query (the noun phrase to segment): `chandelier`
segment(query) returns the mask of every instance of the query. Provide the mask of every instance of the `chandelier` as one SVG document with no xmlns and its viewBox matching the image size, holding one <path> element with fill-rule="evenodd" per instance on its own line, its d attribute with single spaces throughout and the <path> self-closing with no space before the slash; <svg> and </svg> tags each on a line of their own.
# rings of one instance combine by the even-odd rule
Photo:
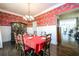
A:
<svg viewBox="0 0 79 59">
<path fill-rule="evenodd" d="M 27 21 L 31 21 L 35 19 L 33 18 L 35 17 L 31 16 L 31 10 L 30 9 L 31 3 L 28 3 L 27 6 L 28 8 L 27 15 L 25 15 L 25 17 Z"/>
</svg>

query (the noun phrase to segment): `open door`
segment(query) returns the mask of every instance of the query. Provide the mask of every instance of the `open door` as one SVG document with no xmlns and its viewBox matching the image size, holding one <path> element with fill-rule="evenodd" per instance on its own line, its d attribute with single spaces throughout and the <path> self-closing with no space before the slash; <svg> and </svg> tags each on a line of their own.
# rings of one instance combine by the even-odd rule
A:
<svg viewBox="0 0 79 59">
<path fill-rule="evenodd" d="M 76 29 L 77 27 L 79 32 L 79 9 L 74 9 L 66 12 L 60 13 L 62 14 L 57 15 L 57 43 L 60 44 L 71 47 L 76 48 L 77 48 L 77 45 L 79 45 L 76 41 L 74 35 L 76 33 Z"/>
<path fill-rule="evenodd" d="M 70 47 L 75 48 L 77 47 L 77 44 L 75 40 L 74 35 L 76 31 L 75 28 L 79 26 L 77 25 L 78 21 L 78 18 L 76 17 L 72 18 L 65 18 L 61 19 L 61 18 L 57 20 L 57 39 L 58 45 L 62 44 L 61 45 Z"/>
<path fill-rule="evenodd" d="M 61 43 L 61 27 L 59 25 L 59 19 L 57 15 L 57 45 L 60 45 Z"/>
<path fill-rule="evenodd" d="M 66 19 L 62 19 L 59 21 L 59 25 L 61 28 L 61 33 L 62 45 L 73 46 L 75 45 L 75 38 L 74 37 L 76 24 L 76 18 L 68 18 Z"/>
</svg>

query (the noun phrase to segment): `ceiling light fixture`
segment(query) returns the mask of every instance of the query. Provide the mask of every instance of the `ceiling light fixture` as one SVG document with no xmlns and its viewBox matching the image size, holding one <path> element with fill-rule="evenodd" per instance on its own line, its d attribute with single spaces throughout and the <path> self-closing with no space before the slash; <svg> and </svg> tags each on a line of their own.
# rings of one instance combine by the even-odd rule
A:
<svg viewBox="0 0 79 59">
<path fill-rule="evenodd" d="M 28 19 L 25 20 L 30 21 L 34 20 L 34 18 L 35 17 L 31 16 L 31 13 L 30 8 L 31 4 L 29 2 L 27 6 L 28 8 L 28 15 L 26 15 L 24 16 Z"/>
</svg>

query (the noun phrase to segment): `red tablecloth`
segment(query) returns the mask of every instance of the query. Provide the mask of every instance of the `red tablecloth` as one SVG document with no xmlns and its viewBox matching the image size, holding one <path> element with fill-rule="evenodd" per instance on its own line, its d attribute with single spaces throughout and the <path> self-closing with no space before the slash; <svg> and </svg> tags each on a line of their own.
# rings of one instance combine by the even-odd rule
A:
<svg viewBox="0 0 79 59">
<path fill-rule="evenodd" d="M 23 37 L 24 39 L 24 44 L 34 49 L 35 54 L 36 53 L 40 52 L 43 48 L 45 41 L 44 37 L 45 39 L 45 37 L 38 36 L 34 36 L 30 37 L 28 36 Z"/>
</svg>

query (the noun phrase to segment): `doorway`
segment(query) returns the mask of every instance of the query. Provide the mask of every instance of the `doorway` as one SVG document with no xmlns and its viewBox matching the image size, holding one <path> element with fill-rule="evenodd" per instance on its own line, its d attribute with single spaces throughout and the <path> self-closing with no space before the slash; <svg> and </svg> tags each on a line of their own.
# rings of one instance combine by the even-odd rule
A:
<svg viewBox="0 0 79 59">
<path fill-rule="evenodd" d="M 61 29 L 61 36 L 62 42 L 61 43 L 62 45 L 73 46 L 75 47 L 75 40 L 74 36 L 76 25 L 76 18 L 70 18 L 68 19 L 61 19 L 59 22 L 59 26 Z"/>
<path fill-rule="evenodd" d="M 74 9 L 76 10 L 72 10 L 61 14 L 56 17 L 58 17 L 57 22 L 57 32 L 58 36 L 56 37 L 58 37 L 57 41 L 58 39 L 58 44 L 59 44 L 73 48 L 77 48 L 78 45 L 75 39 L 74 35 L 76 32 L 76 30 L 75 29 L 79 27 L 79 23 L 78 25 L 79 21 L 79 15 L 78 17 L 79 13 L 79 11 L 78 13 L 79 9 Z"/>
</svg>

